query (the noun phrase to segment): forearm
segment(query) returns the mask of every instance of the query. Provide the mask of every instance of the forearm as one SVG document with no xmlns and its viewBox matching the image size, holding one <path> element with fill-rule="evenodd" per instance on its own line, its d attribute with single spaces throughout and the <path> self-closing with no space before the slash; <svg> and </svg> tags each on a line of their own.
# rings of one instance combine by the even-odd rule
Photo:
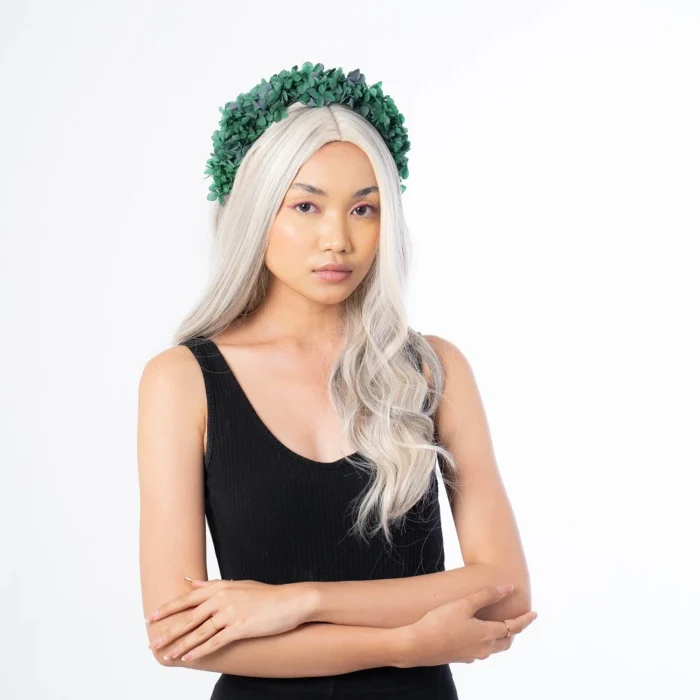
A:
<svg viewBox="0 0 700 700">
<path fill-rule="evenodd" d="M 375 627 L 345 626 L 312 621 L 285 633 L 271 636 L 248 638 L 228 644 L 218 651 L 190 661 L 182 661 L 178 657 L 173 661 L 161 661 L 162 665 L 185 667 L 220 673 L 262 677 L 304 677 L 334 675 L 370 668 L 384 666 L 406 667 L 415 664 L 416 645 L 408 629 L 380 629 Z"/>
<path fill-rule="evenodd" d="M 514 584 L 515 590 L 499 603 L 480 610 L 476 616 L 483 620 L 502 620 L 517 617 L 530 609 L 530 595 L 527 575 L 516 577 L 489 564 L 478 563 L 446 571 L 402 578 L 354 581 L 312 582 L 301 584 L 313 590 L 314 603 L 308 620 L 330 622 L 336 624 L 388 628 L 396 628 L 415 622 L 430 610 L 442 604 L 470 594 L 487 587 L 510 583 Z"/>
</svg>

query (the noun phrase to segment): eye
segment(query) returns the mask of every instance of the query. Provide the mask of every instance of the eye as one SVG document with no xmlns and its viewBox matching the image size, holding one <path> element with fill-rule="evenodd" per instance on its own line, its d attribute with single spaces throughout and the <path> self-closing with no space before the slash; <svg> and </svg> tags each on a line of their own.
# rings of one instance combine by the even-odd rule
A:
<svg viewBox="0 0 700 700">
<path fill-rule="evenodd" d="M 376 213 L 377 208 L 372 205 L 367 204 L 363 204 L 357 206 L 354 211 L 359 209 L 366 210 L 370 209 L 372 214 L 363 214 L 359 215 L 359 218 L 369 218 L 369 216 Z M 307 201 L 305 202 L 301 202 L 297 204 L 292 207 L 295 211 L 299 211 L 301 213 L 309 213 L 309 210 L 299 210 L 298 207 L 305 207 L 309 206 L 314 207 L 316 206 L 312 203 Z"/>
<path fill-rule="evenodd" d="M 293 210 L 300 211 L 296 208 L 298 207 L 305 206 L 316 206 L 309 202 L 301 202 L 293 206 Z M 302 211 L 299 213 L 309 213 L 306 211 Z"/>
<path fill-rule="evenodd" d="M 376 213 L 376 209 L 374 206 L 367 204 L 357 205 L 359 206 L 355 208 L 357 209 L 363 209 L 367 210 L 368 209 L 372 210 L 372 214 Z M 359 217 L 361 218 L 369 218 L 369 213 L 368 215 L 363 215 Z"/>
</svg>

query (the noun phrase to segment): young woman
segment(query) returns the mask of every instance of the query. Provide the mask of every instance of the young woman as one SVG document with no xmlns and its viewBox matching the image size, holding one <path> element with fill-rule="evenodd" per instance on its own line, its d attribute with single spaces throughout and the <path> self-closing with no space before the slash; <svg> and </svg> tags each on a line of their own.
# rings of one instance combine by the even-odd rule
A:
<svg viewBox="0 0 700 700">
<path fill-rule="evenodd" d="M 448 340 L 415 332 L 407 323 L 403 294 L 410 260 L 410 245 L 401 204 L 407 140 L 392 100 L 360 75 L 308 65 L 284 71 L 226 108 L 208 171 L 217 175 L 210 199 L 218 198 L 213 277 L 203 296 L 176 334 L 174 345 L 148 361 L 139 386 L 138 458 L 141 500 L 140 560 L 144 610 L 151 651 L 160 664 L 221 673 L 211 698 L 390 698 L 438 700 L 457 697 L 449 663 L 478 660 L 505 649 L 532 620 L 528 571 L 514 518 L 497 469 L 481 400 L 467 358 Z M 450 500 L 465 566 L 445 572 L 436 460 Z M 207 581 L 204 521 L 208 523 L 222 579 Z M 387 132 L 387 114 L 396 128 Z"/>
</svg>

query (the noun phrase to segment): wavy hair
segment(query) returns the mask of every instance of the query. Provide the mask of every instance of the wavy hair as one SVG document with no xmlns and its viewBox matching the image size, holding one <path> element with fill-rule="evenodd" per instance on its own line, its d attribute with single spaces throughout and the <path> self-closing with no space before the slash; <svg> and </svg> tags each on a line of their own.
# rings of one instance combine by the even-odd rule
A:
<svg viewBox="0 0 700 700">
<path fill-rule="evenodd" d="M 443 368 L 430 344 L 408 325 L 404 296 L 412 249 L 402 207 L 399 176 L 390 152 L 374 125 L 342 103 L 313 108 L 298 102 L 287 107 L 288 117 L 270 125 L 248 150 L 240 165 L 231 190 L 222 206 L 216 204 L 211 278 L 204 293 L 174 334 L 175 344 L 197 337 L 211 338 L 245 316 L 254 312 L 264 300 L 270 274 L 264 263 L 269 229 L 290 186 L 302 164 L 327 142 L 349 141 L 364 151 L 373 166 L 380 193 L 380 233 L 377 254 L 365 278 L 343 303 L 342 326 L 344 345 L 329 374 L 329 397 L 342 422 L 344 433 L 361 458 L 348 460 L 360 468 L 370 470 L 372 477 L 357 509 L 352 531 L 363 539 L 382 530 L 388 542 L 392 542 L 391 525 L 401 524 L 405 515 L 428 491 L 437 458 L 447 490 L 454 489 L 455 460 L 437 439 L 433 419 L 443 388 Z M 421 365 L 429 367 L 430 381 L 422 374 Z"/>
</svg>

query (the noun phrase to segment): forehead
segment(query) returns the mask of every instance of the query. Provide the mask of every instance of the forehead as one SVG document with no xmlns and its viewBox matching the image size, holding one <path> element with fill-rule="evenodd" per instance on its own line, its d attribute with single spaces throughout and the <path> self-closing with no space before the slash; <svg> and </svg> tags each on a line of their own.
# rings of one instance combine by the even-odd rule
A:
<svg viewBox="0 0 700 700">
<path fill-rule="evenodd" d="M 322 196 L 345 195 L 363 196 L 360 191 L 365 189 L 364 196 L 378 192 L 378 184 L 369 158 L 359 147 L 347 142 L 332 142 L 325 145 L 317 151 L 301 166 L 290 188 L 290 192 L 298 192 L 305 191 Z M 297 183 L 311 186 L 311 188 L 300 188 Z"/>
</svg>

